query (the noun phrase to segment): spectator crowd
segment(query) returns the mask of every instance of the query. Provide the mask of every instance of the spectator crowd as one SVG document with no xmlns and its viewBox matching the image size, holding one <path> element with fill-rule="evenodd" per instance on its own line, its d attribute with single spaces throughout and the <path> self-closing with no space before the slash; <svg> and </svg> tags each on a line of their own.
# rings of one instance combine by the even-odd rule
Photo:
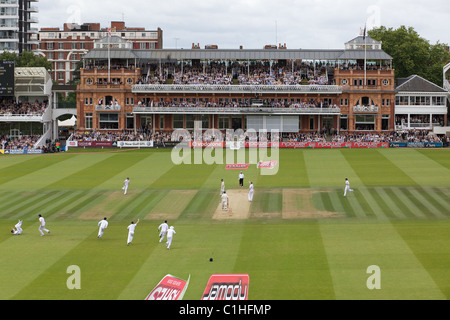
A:
<svg viewBox="0 0 450 320">
<path fill-rule="evenodd" d="M 443 142 L 445 138 L 429 134 L 429 131 L 421 130 L 407 130 L 400 132 L 393 132 L 384 134 L 372 133 L 337 133 L 329 135 L 324 132 L 296 133 L 280 133 L 279 141 L 294 142 L 324 142 L 328 141 L 335 142 Z M 173 141 L 171 132 L 153 131 L 146 128 L 142 128 L 135 133 L 130 131 L 112 132 L 97 132 L 99 131 L 86 132 L 72 135 L 71 140 L 84 141 L 110 141 L 114 142 L 121 141 L 148 141 L 152 140 L 157 143 L 160 142 L 178 142 L 178 140 Z M 257 141 L 271 141 L 270 132 L 265 135 L 257 135 Z M 193 140 L 202 140 L 202 134 L 198 134 L 194 137 L 194 132 L 190 132 Z M 254 137 L 244 137 L 248 140 L 256 141 Z M 227 137 L 226 134 L 223 134 L 223 141 L 226 141 Z"/>
<path fill-rule="evenodd" d="M 36 101 L 32 103 L 28 102 L 23 102 L 19 100 L 18 102 L 11 100 L 2 100 L 0 103 L 0 116 L 18 116 L 23 115 L 42 116 L 47 108 L 48 102 L 46 101 L 42 102 Z"/>
</svg>

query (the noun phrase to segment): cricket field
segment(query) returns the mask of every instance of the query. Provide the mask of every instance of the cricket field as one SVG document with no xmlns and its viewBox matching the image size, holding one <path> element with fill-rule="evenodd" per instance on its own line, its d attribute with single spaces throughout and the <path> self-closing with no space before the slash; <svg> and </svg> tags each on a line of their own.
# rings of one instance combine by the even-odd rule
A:
<svg viewBox="0 0 450 320">
<path fill-rule="evenodd" d="M 277 175 L 263 175 L 253 162 L 245 171 L 244 189 L 238 189 L 238 170 L 225 170 L 225 164 L 173 164 L 170 150 L 135 150 L 112 152 L 73 150 L 66 153 L 32 156 L 0 156 L 0 300 L 41 300 L 143 300 L 167 273 L 190 281 L 184 300 L 200 300 L 210 275 L 217 273 L 249 273 L 249 300 L 321 300 L 450 299 L 450 149 L 384 149 L 280 150 Z M 159 241 L 158 225 L 165 220 L 177 231 L 170 249 Z M 230 197 L 231 213 L 220 210 L 220 179 L 224 181 Z M 128 224 L 140 218 L 132 245 L 126 246 Z M 79 268 L 78 289 L 68 286 L 71 265 Z M 97 238 L 97 222 L 107 216 L 109 225 L 101 239 Z M 45 217 L 50 234 L 39 235 L 38 213 Z M 9 232 L 19 219 L 23 220 L 23 235 L 13 235 Z M 254 185 L 255 191 L 252 203 L 246 200 L 250 180 Z M 345 177 L 349 179 L 353 192 L 343 197 Z M 127 195 L 123 195 L 122 185 L 127 176 L 131 179 Z"/>
</svg>

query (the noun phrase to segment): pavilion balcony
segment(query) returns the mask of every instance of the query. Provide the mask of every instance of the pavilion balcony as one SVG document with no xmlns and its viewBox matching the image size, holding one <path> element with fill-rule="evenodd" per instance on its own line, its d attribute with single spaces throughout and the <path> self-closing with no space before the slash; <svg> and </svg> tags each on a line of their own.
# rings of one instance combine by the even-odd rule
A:
<svg viewBox="0 0 450 320">
<path fill-rule="evenodd" d="M 340 115 L 340 108 L 322 108 L 318 107 L 314 108 L 309 107 L 289 108 L 284 108 L 252 107 L 177 107 L 149 107 L 135 106 L 133 109 L 133 113 L 138 114 L 174 114 L 178 113 L 189 114 L 221 114 L 242 115 L 249 114 L 256 115 L 254 114 L 263 115 Z"/>
<path fill-rule="evenodd" d="M 176 84 L 172 85 L 158 84 L 140 84 L 132 86 L 132 92 L 135 93 L 237 93 L 245 93 L 260 94 L 267 93 L 290 94 L 294 93 L 305 94 L 342 94 L 342 87 L 334 85 L 205 85 L 180 85 Z"/>
</svg>

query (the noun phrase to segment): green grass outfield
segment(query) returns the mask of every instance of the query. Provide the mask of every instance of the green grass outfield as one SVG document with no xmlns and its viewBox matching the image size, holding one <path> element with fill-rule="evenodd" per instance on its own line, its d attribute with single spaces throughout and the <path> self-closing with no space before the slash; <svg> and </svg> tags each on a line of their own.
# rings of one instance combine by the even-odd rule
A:
<svg viewBox="0 0 450 320">
<path fill-rule="evenodd" d="M 143 299 L 167 273 L 185 279 L 192 277 L 184 299 L 199 300 L 211 273 L 248 273 L 250 277 L 249 298 L 253 300 L 346 299 L 450 299 L 450 150 L 388 149 L 350 149 L 308 150 L 280 150 L 278 175 L 262 175 L 253 163 L 246 172 L 246 188 L 251 179 L 255 186 L 255 195 L 246 220 L 219 220 L 212 218 L 219 202 L 220 179 L 224 178 L 227 189 L 237 189 L 239 170 L 225 170 L 225 165 L 173 165 L 170 150 L 141 150 L 103 153 L 97 152 L 26 156 L 0 156 L 0 299 Z M 157 227 L 166 217 L 177 232 L 170 251 L 158 242 Z M 70 275 L 66 271 L 70 265 L 79 265 L 81 272 L 81 289 L 69 290 L 65 284 Z M 381 289 L 368 290 L 366 283 L 368 278 L 367 268 L 373 265 L 380 267 Z M 109 217 L 109 226 L 101 240 L 97 239 L 97 223 L 103 215 Z M 51 233 L 42 237 L 38 234 L 38 213 L 45 217 Z M 126 246 L 127 226 L 139 218 L 132 246 Z M 10 229 L 19 219 L 23 219 L 24 235 L 12 237 Z M 354 192 L 343 198 L 344 177 L 349 179 Z M 129 194 L 124 196 L 121 190 L 123 181 L 128 175 L 131 179 Z M 293 216 L 285 213 L 296 206 L 299 212 Z"/>
</svg>

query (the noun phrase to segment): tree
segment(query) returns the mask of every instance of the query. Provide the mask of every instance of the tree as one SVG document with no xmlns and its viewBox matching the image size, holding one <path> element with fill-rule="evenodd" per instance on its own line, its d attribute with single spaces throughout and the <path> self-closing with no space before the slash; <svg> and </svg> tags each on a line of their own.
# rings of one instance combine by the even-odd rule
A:
<svg viewBox="0 0 450 320">
<path fill-rule="evenodd" d="M 416 74 L 442 87 L 443 69 L 444 65 L 450 61 L 450 54 L 447 50 L 448 45 L 437 42 L 434 46 L 430 42 L 422 37 L 411 27 L 402 26 L 397 29 L 381 27 L 368 31 L 369 36 L 374 39 L 383 42 L 382 45 L 384 51 L 393 57 L 393 66 L 397 78 L 404 78 Z"/>
<path fill-rule="evenodd" d="M 48 71 L 52 70 L 52 64 L 48 61 L 46 57 L 35 55 L 34 53 L 27 51 L 23 51 L 21 55 L 17 55 L 17 54 L 6 51 L 0 54 L 0 60 L 6 60 L 15 62 L 15 67 L 43 67 Z"/>
</svg>

